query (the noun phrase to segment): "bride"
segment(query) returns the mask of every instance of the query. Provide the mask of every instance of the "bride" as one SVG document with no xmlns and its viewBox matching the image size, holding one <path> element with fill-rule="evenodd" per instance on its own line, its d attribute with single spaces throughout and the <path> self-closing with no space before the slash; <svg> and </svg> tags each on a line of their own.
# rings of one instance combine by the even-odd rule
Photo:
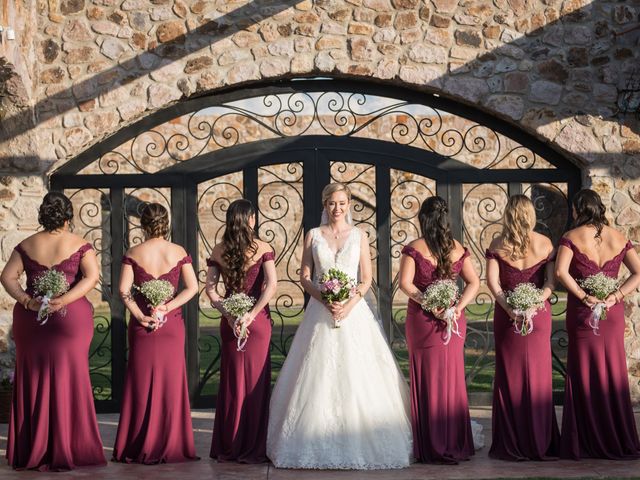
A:
<svg viewBox="0 0 640 480">
<path fill-rule="evenodd" d="M 324 209 L 322 226 L 309 231 L 305 239 L 301 270 L 301 284 L 311 297 L 272 394 L 267 441 L 267 454 L 277 468 L 344 469 L 379 469 L 408 467 L 411 460 L 412 444 L 409 389 L 386 342 L 382 329 L 363 297 L 371 285 L 372 269 L 367 238 L 360 229 L 352 225 L 349 211 L 351 194 L 347 186 L 335 182 L 326 186 L 322 193 Z M 332 267 L 338 268 L 353 278 L 360 278 L 354 294 L 345 304 L 323 302 L 318 286 L 321 275 Z M 334 320 L 340 321 L 341 328 L 334 328 Z"/>
</svg>

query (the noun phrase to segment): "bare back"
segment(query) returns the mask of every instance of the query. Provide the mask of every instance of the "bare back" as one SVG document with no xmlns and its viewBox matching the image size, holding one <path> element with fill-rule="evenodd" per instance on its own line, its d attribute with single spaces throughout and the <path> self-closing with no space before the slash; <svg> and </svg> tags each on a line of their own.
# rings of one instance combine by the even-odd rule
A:
<svg viewBox="0 0 640 480">
<path fill-rule="evenodd" d="M 604 226 L 599 240 L 595 238 L 596 228 L 588 225 L 583 225 L 567 232 L 566 236 L 578 249 L 595 263 L 600 266 L 620 253 L 628 240 L 620 232 L 608 226 Z"/>
<path fill-rule="evenodd" d="M 27 238 L 21 242 L 21 246 L 31 259 L 46 267 L 51 267 L 59 264 L 74 254 L 82 246 L 88 242 L 83 238 L 68 231 L 50 232 L 44 232 L 37 233 Z"/>
<path fill-rule="evenodd" d="M 524 270 L 535 265 L 549 257 L 553 250 L 553 245 L 549 238 L 532 230 L 529 234 L 530 243 L 524 257 L 517 259 L 510 258 L 510 251 L 505 248 L 503 236 L 495 237 L 490 246 L 489 250 L 499 255 L 507 263 L 520 270 Z"/>
<path fill-rule="evenodd" d="M 273 250 L 270 244 L 258 239 L 254 239 L 257 245 L 257 249 L 253 254 L 248 260 L 245 266 L 245 270 L 247 270 L 257 262 L 258 262 L 263 255 L 267 252 L 272 252 Z M 214 246 L 211 257 L 214 260 L 221 266 L 226 267 L 226 263 L 222 257 L 224 250 L 224 243 L 219 243 Z"/>
<path fill-rule="evenodd" d="M 154 238 L 146 241 L 141 244 L 129 249 L 126 255 L 131 258 L 137 263 L 149 274 L 156 278 L 174 268 L 178 262 L 184 258 L 187 254 L 183 247 L 160 238 Z"/>
<path fill-rule="evenodd" d="M 426 242 L 422 237 L 411 242 L 409 246 L 416 250 L 426 259 L 433 265 L 436 266 L 437 264 L 437 259 L 432 253 L 429 249 Z M 463 246 L 456 240 L 454 240 L 454 247 L 449 256 L 451 262 L 453 263 L 461 258 L 465 251 Z"/>
</svg>

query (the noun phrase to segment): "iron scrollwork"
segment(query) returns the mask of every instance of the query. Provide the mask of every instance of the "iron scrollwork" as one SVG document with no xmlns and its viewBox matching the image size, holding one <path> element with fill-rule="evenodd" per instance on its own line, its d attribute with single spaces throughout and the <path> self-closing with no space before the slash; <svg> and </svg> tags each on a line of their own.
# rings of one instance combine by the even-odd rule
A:
<svg viewBox="0 0 640 480">
<path fill-rule="evenodd" d="M 463 234 L 464 244 L 470 251 L 472 260 L 482 280 L 486 280 L 485 263 L 485 252 L 494 238 L 501 230 L 500 224 L 501 216 L 509 196 L 506 186 L 501 184 L 476 184 L 464 187 L 463 202 Z M 493 316 L 493 299 L 488 290 L 483 289 L 477 294 L 473 303 L 466 308 L 467 326 L 467 335 L 465 341 L 466 372 L 467 384 L 473 386 L 476 379 L 480 379 L 489 374 L 495 364 L 492 314 Z M 487 387 L 480 386 L 476 389 L 482 390 Z M 477 381 L 483 385 L 486 383 Z"/>
<path fill-rule="evenodd" d="M 297 326 L 302 319 L 304 300 L 304 292 L 299 282 L 300 266 L 303 243 L 303 229 L 302 214 L 304 206 L 304 193 L 302 188 L 303 168 L 301 161 L 258 168 L 258 208 L 260 221 L 259 230 L 260 237 L 274 248 L 278 275 L 278 287 L 276 296 L 271 303 L 271 316 L 273 324 L 273 330 L 270 348 L 273 368 L 279 370 L 288 352 Z"/>
<path fill-rule="evenodd" d="M 292 137 L 312 134 L 333 136 L 374 138 L 426 150 L 444 157 L 457 159 L 482 169 L 508 168 L 515 169 L 549 168 L 550 164 L 530 149 L 514 142 L 489 126 L 481 125 L 448 112 L 424 105 L 375 95 L 334 91 L 271 94 L 219 104 L 205 104 L 193 111 L 141 132 L 122 145 L 99 156 L 95 163 L 85 168 L 87 173 L 96 172 L 107 174 L 132 173 L 153 173 L 212 151 L 266 139 Z"/>
<path fill-rule="evenodd" d="M 391 170 L 391 244 L 392 274 L 393 278 L 391 287 L 392 305 L 392 322 L 391 345 L 393 351 L 402 366 L 406 366 L 408 355 L 404 327 L 406 319 L 408 298 L 399 290 L 399 267 L 402 248 L 411 241 L 421 236 L 418 215 L 421 203 L 426 198 L 435 194 L 435 181 L 431 179 L 399 170 Z"/>
<path fill-rule="evenodd" d="M 200 186 L 197 202 L 198 216 L 197 224 L 199 241 L 199 265 L 206 265 L 206 259 L 210 257 L 213 247 L 221 241 L 224 230 L 226 212 L 231 202 L 242 197 L 242 173 L 234 173 L 205 183 Z M 215 383 L 220 368 L 221 348 L 221 341 L 217 330 L 221 317 L 219 311 L 210 307 L 208 299 L 204 290 L 207 272 L 206 267 L 197 272 L 198 279 L 201 286 L 199 291 L 198 314 L 200 318 L 200 331 L 198 337 L 198 349 L 200 357 L 200 365 L 198 392 L 200 396 L 216 394 L 216 390 Z"/>
<path fill-rule="evenodd" d="M 112 261 L 111 254 L 111 238 L 109 225 L 111 213 L 111 207 L 108 190 L 96 189 L 80 189 L 67 193 L 74 206 L 75 215 L 74 220 L 74 231 L 79 234 L 90 243 L 93 247 L 101 267 L 99 281 L 94 290 L 88 294 L 94 307 L 94 333 L 89 353 L 89 370 L 94 398 L 99 401 L 111 400 L 113 387 L 112 378 L 111 315 L 111 302 L 119 300 L 113 296 L 110 266 Z"/>
</svg>

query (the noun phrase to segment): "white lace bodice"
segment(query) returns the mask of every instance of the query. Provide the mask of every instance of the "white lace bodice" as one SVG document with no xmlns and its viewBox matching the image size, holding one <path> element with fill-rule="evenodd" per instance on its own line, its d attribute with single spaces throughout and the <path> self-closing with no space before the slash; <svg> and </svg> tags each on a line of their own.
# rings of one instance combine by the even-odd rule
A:
<svg viewBox="0 0 640 480">
<path fill-rule="evenodd" d="M 319 284 L 319 278 L 330 268 L 338 268 L 354 279 L 358 278 L 359 269 L 360 249 L 362 231 L 356 227 L 353 226 L 344 244 L 337 252 L 333 251 L 322 234 L 319 228 L 315 228 L 311 231 L 312 235 L 312 250 L 314 265 L 314 283 Z"/>
</svg>

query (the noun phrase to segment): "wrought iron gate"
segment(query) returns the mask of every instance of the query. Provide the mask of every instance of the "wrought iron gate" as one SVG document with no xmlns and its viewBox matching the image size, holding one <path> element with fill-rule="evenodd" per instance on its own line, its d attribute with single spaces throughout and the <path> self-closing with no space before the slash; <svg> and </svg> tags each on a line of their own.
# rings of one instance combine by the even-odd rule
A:
<svg viewBox="0 0 640 480">
<path fill-rule="evenodd" d="M 68 192 L 76 207 L 76 227 L 95 246 L 102 264 L 101 287 L 90 297 L 96 308 L 96 327 L 91 352 L 91 372 L 97 407 L 100 411 L 116 411 L 121 397 L 126 361 L 125 310 L 117 295 L 121 257 L 129 246 L 141 240 L 138 221 L 140 206 L 151 200 L 164 203 L 172 214 L 172 240 L 185 246 L 192 255 L 201 283 L 205 277 L 204 261 L 221 235 L 226 207 L 235 198 L 246 197 L 258 206 L 258 233 L 276 249 L 279 287 L 273 306 L 272 360 L 277 373 L 303 313 L 304 297 L 297 280 L 303 234 L 320 222 L 320 191 L 330 180 L 348 183 L 354 192 L 354 220 L 369 234 L 374 270 L 373 300 L 402 367 L 407 363 L 403 329 L 406 299 L 398 289 L 397 276 L 401 246 L 419 235 L 416 218 L 420 203 L 428 195 L 438 194 L 449 200 L 454 235 L 471 249 L 476 267 L 484 277 L 484 252 L 498 228 L 501 211 L 509 195 L 522 192 L 532 197 L 538 213 L 539 229 L 557 241 L 568 220 L 567 200 L 579 186 L 579 171 L 552 148 L 510 125 L 474 109 L 437 96 L 384 85 L 331 80 L 302 79 L 273 85 L 231 90 L 179 103 L 129 126 L 58 169 L 51 177 L 51 188 Z M 193 407 L 211 407 L 217 387 L 220 349 L 217 327 L 218 318 L 202 294 L 184 307 L 187 332 L 186 351 L 189 388 Z M 493 366 L 490 294 L 484 289 L 468 309 L 467 378 L 471 392 L 490 389 Z M 557 321 L 553 340 L 557 372 L 562 373 L 563 342 L 561 293 L 553 310 Z"/>
</svg>

